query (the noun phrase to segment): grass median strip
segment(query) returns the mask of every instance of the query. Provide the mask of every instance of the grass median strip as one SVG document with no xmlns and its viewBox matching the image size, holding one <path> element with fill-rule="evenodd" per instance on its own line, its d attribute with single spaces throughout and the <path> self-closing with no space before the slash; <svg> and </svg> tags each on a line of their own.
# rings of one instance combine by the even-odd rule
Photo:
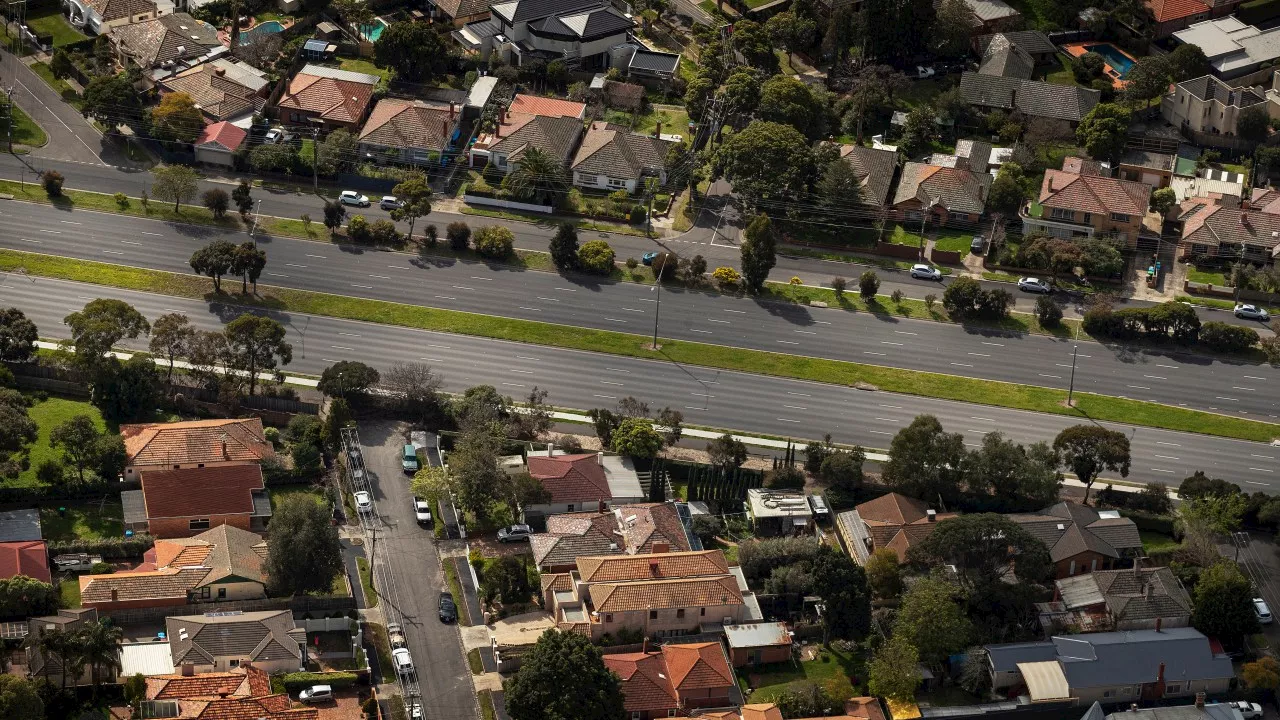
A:
<svg viewBox="0 0 1280 720">
<path fill-rule="evenodd" d="M 865 382 L 886 391 L 1099 420 L 1264 442 L 1280 435 L 1280 425 L 1147 402 L 1076 392 L 1076 408 L 1065 408 L 1066 393 L 1056 389 L 700 343 L 663 339 L 660 354 L 647 349 L 646 337 L 612 331 L 596 330 L 293 289 L 259 286 L 260 296 L 212 295 L 209 281 L 200 277 L 0 249 L 0 272 L 23 268 L 27 274 L 204 300 L 214 300 L 280 310 L 639 358 L 665 360 L 706 367 L 849 386 Z"/>
</svg>

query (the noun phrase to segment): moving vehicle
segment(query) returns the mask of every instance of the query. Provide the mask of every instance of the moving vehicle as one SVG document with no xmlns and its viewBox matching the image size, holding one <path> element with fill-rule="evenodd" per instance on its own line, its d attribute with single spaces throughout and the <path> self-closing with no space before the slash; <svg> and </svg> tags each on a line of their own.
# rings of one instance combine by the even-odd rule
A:
<svg viewBox="0 0 1280 720">
<path fill-rule="evenodd" d="M 393 649 L 406 647 L 407 643 L 404 635 L 402 626 L 397 623 L 388 623 L 386 627 L 388 633 L 388 637 L 390 645 Z"/>
<path fill-rule="evenodd" d="M 407 648 L 397 648 L 392 651 L 393 662 L 398 673 L 403 676 L 411 675 L 415 670 L 410 652 Z"/>
<path fill-rule="evenodd" d="M 1236 304 L 1234 308 L 1234 313 L 1237 318 L 1265 321 L 1269 321 L 1269 313 L 1266 309 L 1250 304 Z"/>
<path fill-rule="evenodd" d="M 929 280 L 941 280 L 943 276 L 942 272 L 936 268 L 926 264 L 916 264 L 911 267 L 910 273 L 911 277 Z"/>
<path fill-rule="evenodd" d="M 339 202 L 344 205 L 351 205 L 361 207 L 367 207 L 371 204 L 368 197 L 352 190 L 343 190 L 339 197 Z"/>
<path fill-rule="evenodd" d="M 646 266 L 651 266 L 656 258 L 660 253 L 657 251 L 651 251 L 643 254 L 641 260 L 642 264 Z"/>
<path fill-rule="evenodd" d="M 382 210 L 392 210 L 402 208 L 404 203 L 394 196 L 383 196 L 380 201 L 379 205 Z"/>
<path fill-rule="evenodd" d="M 970 247 L 971 252 L 975 254 L 982 254 L 985 248 L 985 239 L 981 236 L 973 236 Z"/>
<path fill-rule="evenodd" d="M 1252 720 L 1262 718 L 1263 714 L 1261 705 L 1257 703 L 1252 703 L 1245 701 L 1233 701 L 1226 704 L 1230 707 L 1239 711 L 1244 720 Z"/>
<path fill-rule="evenodd" d="M 429 503 L 419 498 L 414 497 L 414 505 L 416 520 L 420 525 L 430 524 L 432 520 Z"/>
<path fill-rule="evenodd" d="M 438 613 L 440 621 L 447 624 L 452 623 L 457 621 L 457 608 L 451 593 L 445 591 L 440 594 Z"/>
<path fill-rule="evenodd" d="M 335 698 L 332 687 L 328 685 L 314 685 L 300 691 L 298 698 L 299 701 L 305 703 L 314 703 L 331 701 Z"/>
<path fill-rule="evenodd" d="M 366 491 L 356 491 L 354 494 L 354 498 L 356 507 L 359 512 L 367 512 L 371 511 L 373 506 L 371 494 Z"/>
<path fill-rule="evenodd" d="M 1254 598 L 1252 601 L 1255 614 L 1261 624 L 1267 625 L 1273 623 L 1273 618 L 1266 601 L 1262 598 Z"/>
<path fill-rule="evenodd" d="M 1018 280 L 1017 285 L 1019 289 L 1027 292 L 1047 294 L 1053 292 L 1047 282 L 1034 277 L 1023 277 Z"/>
<path fill-rule="evenodd" d="M 531 527 L 527 525 L 516 524 L 500 529 L 497 534 L 498 541 L 502 543 L 526 541 L 533 532 Z"/>
<path fill-rule="evenodd" d="M 402 469 L 407 474 L 414 474 L 420 469 L 420 465 L 415 447 L 411 444 L 405 444 L 403 448 L 402 459 Z"/>
</svg>

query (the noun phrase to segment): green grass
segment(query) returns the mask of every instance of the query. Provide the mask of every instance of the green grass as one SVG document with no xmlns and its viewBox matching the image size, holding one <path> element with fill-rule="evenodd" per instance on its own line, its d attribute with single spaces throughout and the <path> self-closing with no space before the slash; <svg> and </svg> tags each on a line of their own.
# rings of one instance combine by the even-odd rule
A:
<svg viewBox="0 0 1280 720">
<path fill-rule="evenodd" d="M 550 223 L 558 224 L 566 221 L 574 223 L 578 229 L 591 232 L 605 232 L 643 237 L 648 237 L 643 227 L 580 218 L 529 214 L 486 208 L 466 206 L 461 210 L 462 214 L 533 223 L 539 225 Z"/>
<path fill-rule="evenodd" d="M 845 263 L 867 265 L 889 270 L 909 270 L 914 263 L 913 261 L 901 260 L 883 256 L 865 255 L 854 253 L 847 253 L 817 248 L 806 248 L 791 246 L 786 246 L 779 254 L 814 258 Z M 949 268 L 943 266 L 937 268 L 945 275 L 950 275 L 953 271 Z"/>
<path fill-rule="evenodd" d="M 11 104 L 9 110 L 13 114 L 14 122 L 12 139 L 14 143 L 32 147 L 41 147 L 48 143 L 48 138 L 44 130 L 16 105 Z M 0 124 L 0 136 L 5 136 L 7 128 Z"/>
<path fill-rule="evenodd" d="M 778 58 L 780 73 L 786 75 L 797 75 L 800 73 L 792 66 L 791 57 L 785 50 L 775 49 L 774 54 Z M 746 0 L 751 7 L 757 7 L 751 4 L 752 0 Z M 762 3 L 770 0 L 761 0 Z"/>
<path fill-rule="evenodd" d="M 273 514 L 287 498 L 299 496 L 310 497 L 318 504 L 327 504 L 327 499 L 324 492 L 318 488 L 307 485 L 295 485 L 291 486 L 274 487 L 269 490 L 269 495 Z"/>
<path fill-rule="evenodd" d="M 47 63 L 37 62 L 30 66 L 31 70 L 41 78 L 44 82 L 61 95 L 62 100 L 76 107 L 80 106 L 82 99 L 78 92 L 67 82 L 55 76 Z"/>
<path fill-rule="evenodd" d="M 1234 309 L 1234 302 L 1230 300 L 1206 297 L 1203 296 L 1177 295 L 1174 300 L 1191 304 L 1231 311 Z M 1280 306 L 1254 303 L 1268 310 L 1269 313 L 1274 314 L 1280 313 Z"/>
<path fill-rule="evenodd" d="M 376 590 L 373 585 L 373 580 L 370 566 L 367 559 L 361 557 L 357 559 L 357 565 L 361 583 L 365 597 L 367 608 L 377 608 L 380 599 Z"/>
<path fill-rule="evenodd" d="M 493 702 L 492 695 L 490 690 L 480 690 L 478 694 L 479 705 L 482 713 L 482 720 L 495 720 L 496 714 Z"/>
<path fill-rule="evenodd" d="M 60 47 L 87 39 L 87 36 L 78 31 L 70 25 L 62 15 L 57 4 L 53 4 L 37 10 L 27 16 L 27 24 L 38 35 L 49 34 L 53 36 L 53 47 Z"/>
<path fill-rule="evenodd" d="M 461 584 L 458 577 L 453 558 L 443 557 L 441 561 L 447 583 L 458 610 L 458 624 L 464 626 L 469 626 L 473 624 L 470 617 L 468 604 L 463 593 Z"/>
<path fill-rule="evenodd" d="M 1220 271 L 1210 270 L 1201 270 L 1193 265 L 1189 265 L 1187 277 L 1189 281 L 1194 282 L 1210 284 L 1221 287 L 1230 285 L 1224 273 Z"/>
<path fill-rule="evenodd" d="M 983 280 L 1015 283 L 1021 278 L 1019 276 L 1001 272 L 984 271 L 982 275 Z"/>
<path fill-rule="evenodd" d="M 1075 86 L 1079 85 L 1075 78 L 1071 68 L 1071 59 L 1064 54 L 1058 53 L 1055 57 L 1056 66 L 1050 71 L 1045 74 L 1044 81 L 1049 83 L 1062 85 Z"/>
<path fill-rule="evenodd" d="M 1171 536 L 1159 532 L 1144 530 L 1139 531 L 1143 546 L 1144 553 L 1150 554 L 1155 552 L 1172 551 L 1180 547 L 1181 543 L 1176 540 Z"/>
<path fill-rule="evenodd" d="M 733 544 L 720 540 L 715 540 L 710 549 L 720 549 L 724 555 L 726 560 L 731 566 L 736 565 L 738 561 L 739 545 L 735 543 Z"/>
<path fill-rule="evenodd" d="M 662 129 L 662 134 L 671 134 L 688 135 L 689 116 L 684 109 L 676 106 L 661 105 L 653 106 L 650 112 L 640 116 L 636 120 L 634 131 L 643 134 L 652 133 L 660 122 Z"/>
<path fill-rule="evenodd" d="M 895 95 L 895 108 L 909 110 L 933 101 L 948 85 L 944 79 L 933 79 L 917 80 L 913 79 L 909 80 L 907 87 Z"/>
<path fill-rule="evenodd" d="M 974 236 L 973 233 L 969 233 L 950 230 L 940 230 L 933 246 L 939 250 L 960 252 L 963 257 L 969 254 L 970 250 L 970 244 Z"/>
<path fill-rule="evenodd" d="M 118 538 L 123 537 L 122 506 L 117 496 L 114 500 L 81 503 L 77 504 L 53 502 L 40 508 L 42 532 L 45 541 L 59 541 L 80 539 L 89 540 Z M 59 507 L 65 508 L 65 512 L 59 513 Z"/>
<path fill-rule="evenodd" d="M 66 609 L 72 609 L 81 607 L 81 594 L 77 576 L 71 575 L 62 579 L 59 585 L 59 608 Z"/>
<path fill-rule="evenodd" d="M 757 669 L 746 668 L 744 672 L 748 683 L 753 689 L 748 698 L 749 703 L 775 702 L 782 694 L 807 682 L 820 686 L 834 699 L 841 702 L 855 696 L 858 690 L 854 687 L 851 677 L 862 677 L 863 661 L 855 655 L 843 653 L 831 648 L 820 651 L 830 656 L 827 662 L 817 659 L 798 663 L 794 662 L 763 666 Z"/>
<path fill-rule="evenodd" d="M 649 337 L 611 331 L 597 330 L 260 285 L 259 296 L 210 295 L 210 282 L 204 278 L 9 250 L 0 250 L 0 272 L 22 267 L 30 274 L 197 299 L 213 298 L 282 311 L 304 313 L 639 358 L 656 358 L 678 363 L 849 386 L 865 382 L 887 391 L 1064 415 L 1083 420 L 1109 421 L 1264 442 L 1280 436 L 1280 425 L 1147 402 L 1076 392 L 1076 407 L 1066 408 L 1064 390 L 993 381 L 661 338 L 661 355 L 647 349 Z M 794 291 L 831 297 L 831 291 L 819 288 L 799 288 Z M 901 309 L 882 307 L 883 311 L 909 315 L 914 307 L 909 300 Z M 858 301 L 848 292 L 844 295 L 854 310 Z"/>
<path fill-rule="evenodd" d="M 25 183 L 3 180 L 0 184 L 0 192 L 13 194 L 16 199 L 33 202 L 48 203 L 65 210 L 91 210 L 168 221 L 212 225 L 232 230 L 239 230 L 244 228 L 237 213 L 230 213 L 222 219 L 215 219 L 207 208 L 183 204 L 176 212 L 172 204 L 151 199 L 145 208 L 137 198 L 130 198 L 128 206 L 120 207 L 112 195 L 64 188 L 62 197 L 51 201 L 38 183 L 29 181 Z"/>
<path fill-rule="evenodd" d="M 343 58 L 340 62 L 340 68 L 344 70 L 368 74 L 380 77 L 383 85 L 389 82 L 392 77 L 392 70 L 388 68 L 380 68 L 371 61 L 363 59 L 357 59 Z"/>
<path fill-rule="evenodd" d="M 78 415 L 86 415 L 92 418 L 96 426 L 101 430 L 106 430 L 106 425 L 99 410 L 87 401 L 75 400 L 53 396 L 32 406 L 29 411 L 29 415 L 38 427 L 38 438 L 29 448 L 30 467 L 21 473 L 16 480 L 5 480 L 2 486 L 13 487 L 32 487 L 39 484 L 35 471 L 44 460 L 52 460 L 62 463 L 64 459 L 62 451 L 51 446 L 50 441 L 50 434 L 54 428 Z"/>
<path fill-rule="evenodd" d="M 918 233 L 914 233 L 909 231 L 901 225 L 894 225 L 891 230 L 884 235 L 884 241 L 892 244 L 916 247 L 921 246 L 921 237 Z"/>
<path fill-rule="evenodd" d="M 380 668 L 383 674 L 387 675 L 394 672 L 394 662 L 392 657 L 388 634 L 385 625 L 373 622 L 369 622 L 365 625 L 373 636 L 373 640 Z"/>
<path fill-rule="evenodd" d="M 483 662 L 478 648 L 473 648 L 467 652 L 467 658 L 468 664 L 473 675 L 478 675 L 483 674 L 484 670 L 483 666 Z"/>
</svg>

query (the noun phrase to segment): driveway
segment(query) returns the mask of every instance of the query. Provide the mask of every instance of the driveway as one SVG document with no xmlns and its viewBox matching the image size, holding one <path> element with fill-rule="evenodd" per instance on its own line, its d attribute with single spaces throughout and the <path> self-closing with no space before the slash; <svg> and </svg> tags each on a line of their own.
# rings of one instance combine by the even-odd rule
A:
<svg viewBox="0 0 1280 720">
<path fill-rule="evenodd" d="M 365 548 L 377 564 L 386 564 L 393 588 L 378 588 L 382 595 L 380 608 L 401 615 L 410 651 L 414 658 L 425 716 L 431 718 L 475 718 L 476 698 L 456 626 L 440 624 L 437 616 L 438 600 L 444 580 L 431 530 L 417 525 L 412 505 L 408 479 L 401 469 L 402 448 L 407 441 L 407 425 L 389 422 L 368 422 L 358 426 L 364 459 L 380 520 L 375 544 L 366 541 Z"/>
<path fill-rule="evenodd" d="M 103 164 L 103 138 L 101 133 L 74 108 L 64 102 L 59 94 L 48 85 L 17 57 L 5 51 L 0 51 L 0 75 L 6 84 L 14 87 L 13 98 L 17 105 L 46 131 L 49 141 L 44 147 L 31 150 L 34 157 L 92 164 Z"/>
</svg>

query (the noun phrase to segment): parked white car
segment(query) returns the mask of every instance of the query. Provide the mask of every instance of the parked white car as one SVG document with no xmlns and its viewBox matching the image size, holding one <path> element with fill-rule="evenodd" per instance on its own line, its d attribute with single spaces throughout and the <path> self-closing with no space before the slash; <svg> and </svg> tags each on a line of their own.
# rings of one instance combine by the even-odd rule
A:
<svg viewBox="0 0 1280 720">
<path fill-rule="evenodd" d="M 1263 598 L 1254 598 L 1252 601 L 1254 608 L 1255 614 L 1261 624 L 1267 625 L 1273 623 L 1273 618 L 1268 605 Z"/>
<path fill-rule="evenodd" d="M 1237 318 L 1259 320 L 1265 322 L 1269 320 L 1269 313 L 1266 309 L 1250 304 L 1236 304 L 1234 308 L 1234 313 Z"/>
<path fill-rule="evenodd" d="M 299 701 L 305 703 L 315 703 L 332 701 L 335 697 L 331 686 L 327 685 L 314 685 L 300 691 L 298 698 Z"/>
<path fill-rule="evenodd" d="M 938 281 L 942 279 L 943 275 L 939 269 L 926 264 L 916 264 L 911 267 L 910 273 L 911 277 L 915 278 Z"/>
<path fill-rule="evenodd" d="M 410 652 L 407 648 L 398 648 L 392 651 L 393 661 L 396 667 L 397 671 L 400 675 L 411 675 L 414 671 L 414 667 Z"/>
<path fill-rule="evenodd" d="M 355 191 L 349 190 L 345 190 L 340 193 L 339 202 L 344 205 L 351 205 L 361 207 L 367 207 L 371 204 L 368 197 Z"/>
<path fill-rule="evenodd" d="M 429 503 L 419 498 L 414 497 L 414 505 L 416 520 L 419 524 L 425 525 L 432 523 L 432 517 Z"/>
<path fill-rule="evenodd" d="M 371 494 L 366 491 L 358 491 L 354 493 L 354 498 L 356 507 L 359 512 L 368 512 L 372 510 L 373 504 Z"/>
<path fill-rule="evenodd" d="M 1034 277 L 1024 277 L 1019 279 L 1018 284 L 1018 289 L 1028 292 L 1047 294 L 1052 292 L 1052 290 L 1047 282 Z"/>
<path fill-rule="evenodd" d="M 1234 701 L 1226 704 L 1230 707 L 1239 711 L 1244 720 L 1253 720 L 1264 717 L 1261 705 L 1257 703 L 1252 703 L 1245 701 Z"/>
</svg>

